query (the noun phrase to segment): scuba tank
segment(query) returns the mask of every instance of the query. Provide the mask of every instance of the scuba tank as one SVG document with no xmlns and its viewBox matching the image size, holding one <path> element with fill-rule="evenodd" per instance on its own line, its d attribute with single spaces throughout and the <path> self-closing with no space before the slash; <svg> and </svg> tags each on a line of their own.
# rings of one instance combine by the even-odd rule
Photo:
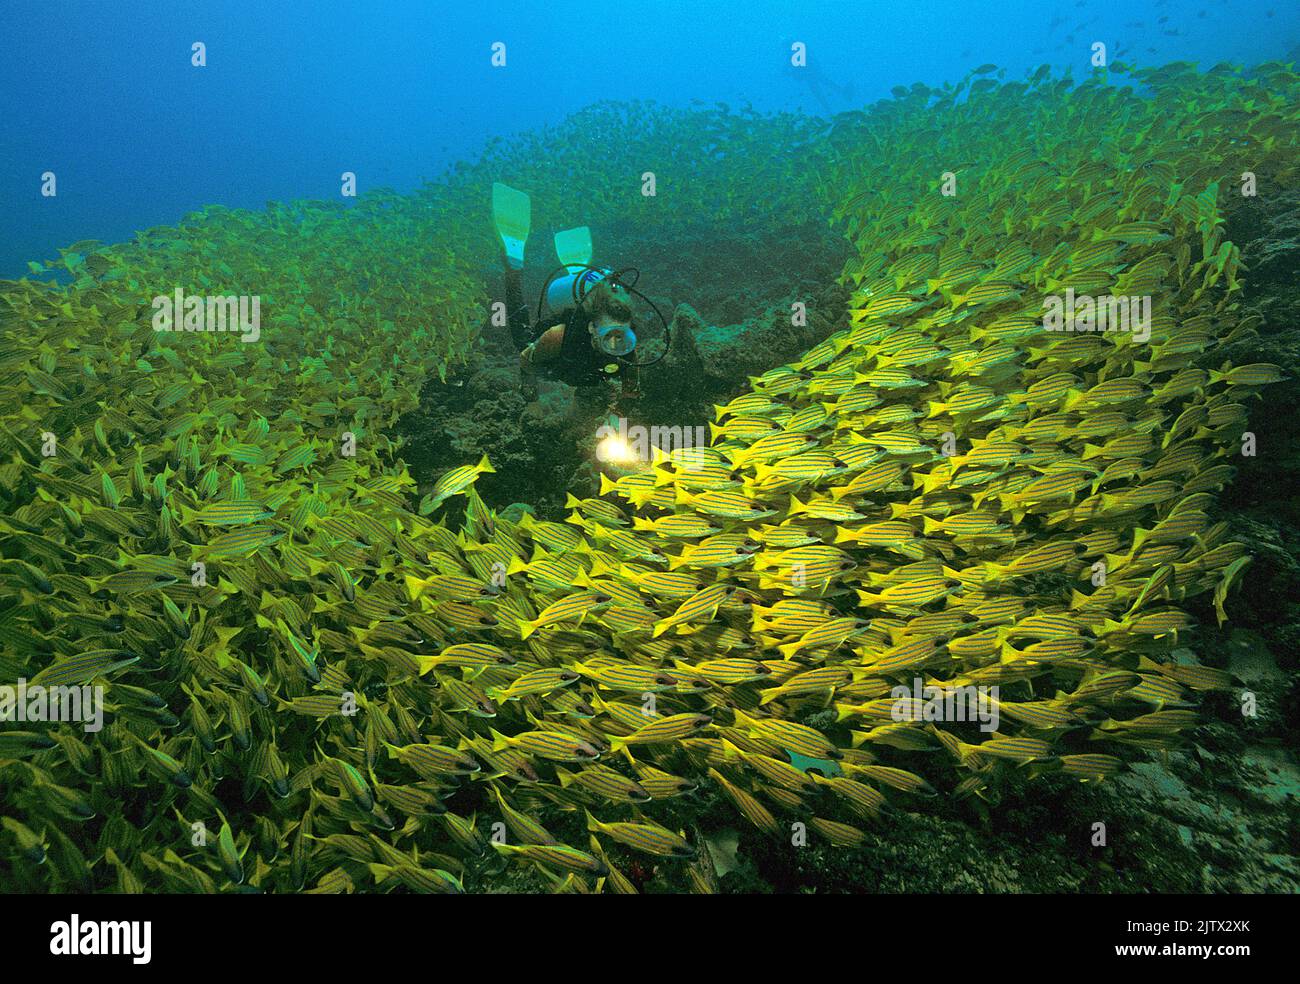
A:
<svg viewBox="0 0 1300 984">
<path fill-rule="evenodd" d="M 553 312 L 561 312 L 579 305 L 592 288 L 607 277 L 613 271 L 583 265 L 579 266 L 565 264 L 567 273 L 552 280 L 547 288 L 546 303 Z"/>
</svg>

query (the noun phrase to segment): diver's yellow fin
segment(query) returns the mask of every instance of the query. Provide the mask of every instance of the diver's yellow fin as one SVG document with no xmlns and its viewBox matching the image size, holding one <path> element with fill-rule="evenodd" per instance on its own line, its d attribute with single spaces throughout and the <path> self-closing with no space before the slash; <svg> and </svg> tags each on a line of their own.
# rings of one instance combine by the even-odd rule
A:
<svg viewBox="0 0 1300 984">
<path fill-rule="evenodd" d="M 524 247 L 530 230 L 531 218 L 531 203 L 529 195 L 495 181 L 492 191 L 493 218 L 496 230 L 502 241 L 507 259 L 512 267 L 519 269 L 523 267 Z"/>
<path fill-rule="evenodd" d="M 573 266 L 586 266 L 590 264 L 593 251 L 593 245 L 589 227 L 583 226 L 558 232 L 554 235 L 555 250 L 560 264 L 566 267 Z"/>
</svg>

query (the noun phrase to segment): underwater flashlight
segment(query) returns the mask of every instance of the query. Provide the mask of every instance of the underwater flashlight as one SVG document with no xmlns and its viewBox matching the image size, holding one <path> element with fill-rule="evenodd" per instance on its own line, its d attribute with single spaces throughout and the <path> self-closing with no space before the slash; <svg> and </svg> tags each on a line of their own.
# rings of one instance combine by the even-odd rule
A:
<svg viewBox="0 0 1300 984">
<path fill-rule="evenodd" d="M 640 460 L 639 456 L 624 437 L 617 433 L 610 433 L 598 443 L 596 450 L 598 460 L 611 464 L 629 464 Z"/>
</svg>

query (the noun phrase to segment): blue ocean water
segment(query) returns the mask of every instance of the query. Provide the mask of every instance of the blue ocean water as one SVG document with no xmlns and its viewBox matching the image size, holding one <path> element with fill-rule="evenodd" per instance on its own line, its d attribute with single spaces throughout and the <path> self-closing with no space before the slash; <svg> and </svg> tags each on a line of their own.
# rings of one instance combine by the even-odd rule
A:
<svg viewBox="0 0 1300 984">
<path fill-rule="evenodd" d="M 1298 57 L 1300 6 L 1280 0 L 1063 0 L 823 2 L 804 0 L 653 0 L 645 3 L 399 0 L 360 4 L 335 0 L 101 3 L 96 0 L 6 0 L 0 35 L 0 277 L 21 276 L 28 260 L 53 257 L 58 247 L 85 238 L 116 241 L 210 203 L 255 208 L 270 200 L 337 197 L 343 171 L 356 174 L 358 191 L 383 186 L 405 191 L 480 151 L 487 141 L 559 121 L 596 100 L 650 99 L 679 106 L 699 102 L 827 114 L 871 103 L 899 84 L 953 82 L 973 66 L 993 62 L 1014 79 L 1044 62 L 1086 76 L 1096 41 L 1107 45 L 1107 57 L 1145 66 L 1177 60 L 1246 63 Z M 55 175 L 57 195 L 41 194 L 47 172 Z M 803 44 L 806 65 L 791 65 L 795 44 Z M 206 65 L 192 64 L 194 44 L 203 44 Z"/>
</svg>

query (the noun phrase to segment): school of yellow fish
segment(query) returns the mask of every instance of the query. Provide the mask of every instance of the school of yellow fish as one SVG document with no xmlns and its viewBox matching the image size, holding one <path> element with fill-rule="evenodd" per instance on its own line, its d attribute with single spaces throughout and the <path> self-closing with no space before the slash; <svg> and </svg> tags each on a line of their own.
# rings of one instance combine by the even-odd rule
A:
<svg viewBox="0 0 1300 984">
<path fill-rule="evenodd" d="M 72 891 L 457 891 L 490 889 L 504 872 L 524 869 L 557 891 L 636 891 L 632 867 L 680 865 L 679 885 L 714 892 L 718 875 L 698 826 L 670 822 L 718 794 L 747 823 L 788 844 L 793 824 L 838 847 L 888 835 L 888 814 L 936 791 L 994 799 L 1009 776 L 1054 772 L 1101 780 L 1133 757 L 1173 747 L 1196 723 L 1195 692 L 1233 687 L 1228 673 L 1170 656 L 1194 627 L 1181 602 L 1209 591 L 1219 612 L 1250 559 L 1214 512 L 1246 430 L 1249 402 L 1281 369 L 1216 362 L 1215 345 L 1246 340 L 1258 325 L 1237 310 L 1243 272 L 1222 218 L 1246 170 L 1267 190 L 1295 178 L 1299 85 L 1288 67 L 1196 72 L 1188 65 L 1136 73 L 1147 97 L 1102 76 L 1075 87 L 1040 72 L 1020 84 L 978 78 L 938 92 L 918 86 L 836 124 L 815 164 L 818 183 L 857 250 L 843 277 L 853 289 L 849 326 L 717 409 L 711 447 L 672 451 L 571 501 L 567 518 L 506 521 L 475 492 L 487 459 L 445 473 L 422 500 L 384 431 L 414 398 L 411 370 L 429 333 L 341 320 L 315 336 L 264 330 L 262 345 L 242 348 L 204 334 L 160 339 L 140 316 L 135 271 L 163 242 L 95 253 L 105 270 L 68 288 L 8 281 L 0 292 L 2 412 L 0 669 L 5 681 L 106 687 L 104 730 L 30 723 L 0 730 L 3 856 L 14 885 Z M 1151 335 L 1043 330 L 1044 298 L 1065 292 L 1151 296 Z M 996 688 L 997 731 L 927 715 L 922 698 L 892 696 L 895 688 Z M 194 250 L 195 271 L 221 255 Z"/>
</svg>

